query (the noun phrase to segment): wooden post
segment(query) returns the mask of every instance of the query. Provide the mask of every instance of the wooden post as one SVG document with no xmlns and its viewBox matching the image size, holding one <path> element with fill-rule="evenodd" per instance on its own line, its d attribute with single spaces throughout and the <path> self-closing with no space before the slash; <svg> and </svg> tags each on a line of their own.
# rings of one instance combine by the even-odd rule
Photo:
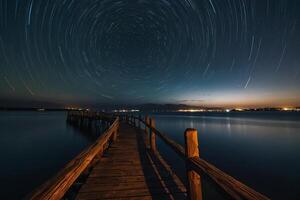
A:
<svg viewBox="0 0 300 200">
<path fill-rule="evenodd" d="M 145 117 L 145 124 L 146 122 L 145 127 L 145 142 L 147 149 L 149 145 L 149 128 L 146 126 L 149 125 L 149 121 L 150 123 L 149 118 L 147 114 Z"/>
<path fill-rule="evenodd" d="M 156 151 L 156 136 L 153 129 L 155 128 L 155 121 L 153 117 L 151 118 L 150 118 L 151 134 L 150 143 L 151 149 L 152 151 Z"/>
<path fill-rule="evenodd" d="M 198 139 L 197 134 L 197 130 L 195 129 L 186 129 L 185 134 L 184 132 L 185 140 L 185 146 L 186 162 L 186 166 L 188 182 L 188 196 L 190 200 L 202 200 L 202 189 L 200 175 L 198 174 L 190 168 L 189 164 L 188 159 L 194 157 L 199 157 Z"/>
</svg>

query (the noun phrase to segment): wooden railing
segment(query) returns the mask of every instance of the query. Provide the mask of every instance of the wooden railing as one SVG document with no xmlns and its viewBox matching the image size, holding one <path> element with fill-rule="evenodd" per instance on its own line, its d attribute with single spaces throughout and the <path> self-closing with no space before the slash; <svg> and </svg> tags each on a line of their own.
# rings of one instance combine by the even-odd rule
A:
<svg viewBox="0 0 300 200">
<path fill-rule="evenodd" d="M 37 200 L 54 200 L 61 199 L 73 184 L 80 175 L 88 168 L 96 156 L 100 155 L 101 156 L 103 152 L 108 146 L 109 143 L 116 140 L 119 127 L 119 117 L 113 118 L 108 115 L 103 114 L 94 112 L 84 112 L 74 111 L 68 113 L 68 121 L 72 123 L 85 123 L 88 127 L 91 120 L 103 120 L 111 124 L 110 125 L 109 128 L 97 139 L 95 143 L 82 152 L 65 166 L 57 175 L 47 182 L 38 188 L 31 194 L 28 197 L 28 199 Z"/>
<path fill-rule="evenodd" d="M 123 119 L 133 126 L 141 128 L 142 124 L 145 128 L 145 131 L 147 140 L 149 140 L 145 142 L 148 143 L 152 151 L 157 151 L 155 138 L 157 136 L 166 144 L 173 149 L 176 154 L 186 162 L 187 176 L 187 188 L 189 199 L 196 200 L 202 200 L 201 174 L 206 174 L 229 195 L 234 199 L 239 200 L 243 199 L 252 200 L 268 200 L 269 198 L 263 195 L 242 183 L 219 169 L 201 158 L 200 159 L 199 152 L 197 133 L 197 129 L 186 129 L 184 134 L 185 142 L 185 147 L 183 147 L 161 132 L 155 128 L 155 123 L 154 118 L 150 118 L 147 116 L 143 120 L 141 116 L 124 115 L 126 116 L 122 116 Z"/>
</svg>

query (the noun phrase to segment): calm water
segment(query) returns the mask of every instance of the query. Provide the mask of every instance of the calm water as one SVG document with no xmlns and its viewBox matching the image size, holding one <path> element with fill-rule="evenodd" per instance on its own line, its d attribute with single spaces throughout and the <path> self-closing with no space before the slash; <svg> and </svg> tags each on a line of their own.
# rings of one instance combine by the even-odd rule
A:
<svg viewBox="0 0 300 200">
<path fill-rule="evenodd" d="M 191 115 L 185 114 L 154 114 L 157 128 L 161 130 L 183 145 L 183 132 L 188 127 L 198 128 L 198 133 L 201 156 L 219 168 L 259 191 L 274 199 L 300 199 L 300 158 L 300 113 L 249 113 L 195 114 Z M 19 199 L 52 176 L 68 162 L 93 141 L 82 133 L 66 124 L 66 113 L 62 112 L 0 112 L 0 154 L 1 158 L 0 173 L 0 199 Z M 184 177 L 183 171 L 184 163 L 167 147 L 158 141 L 158 147 L 165 158 L 174 165 L 180 176 Z M 208 180 L 204 185 L 205 196 L 211 199 L 222 199 L 217 189 Z"/>
<path fill-rule="evenodd" d="M 216 166 L 226 172 L 262 193 L 273 199 L 300 199 L 300 113 L 231 113 L 213 114 L 207 113 L 205 114 L 194 114 L 190 115 L 184 114 L 173 114 L 155 115 L 157 128 L 168 135 L 179 143 L 184 144 L 183 133 L 186 127 L 197 128 L 201 157 L 202 157 Z M 176 165 L 178 172 L 182 168 L 183 164 L 171 151 L 160 143 L 159 146 L 165 158 Z M 208 197 L 217 197 L 208 193 L 214 192 L 206 192 Z M 209 187 L 209 183 L 205 183 L 206 187 Z"/>
<path fill-rule="evenodd" d="M 82 150 L 93 141 L 87 138 L 81 133 L 66 124 L 66 113 L 62 112 L 0 112 L 0 155 L 1 159 L 0 172 L 0 199 L 20 199 L 39 185 L 59 171 L 67 162 L 73 158 Z"/>
</svg>

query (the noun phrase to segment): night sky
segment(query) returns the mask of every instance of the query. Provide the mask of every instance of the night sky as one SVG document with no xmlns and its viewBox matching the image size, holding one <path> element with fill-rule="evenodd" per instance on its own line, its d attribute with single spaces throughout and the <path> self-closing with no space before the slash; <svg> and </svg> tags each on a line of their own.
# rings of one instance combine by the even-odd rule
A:
<svg viewBox="0 0 300 200">
<path fill-rule="evenodd" d="M 300 0 L 294 0 L 0 0 L 0 99 L 7 102 L 20 100 L 27 101 L 43 101 L 60 103 L 65 105 L 85 103 L 90 104 L 103 103 L 120 104 L 167 103 L 215 106 L 300 106 Z"/>
</svg>

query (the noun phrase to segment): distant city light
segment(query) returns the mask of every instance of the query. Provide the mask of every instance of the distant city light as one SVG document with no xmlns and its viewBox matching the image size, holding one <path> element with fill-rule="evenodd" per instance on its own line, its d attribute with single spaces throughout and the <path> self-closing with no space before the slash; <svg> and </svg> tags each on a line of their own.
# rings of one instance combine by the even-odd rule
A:
<svg viewBox="0 0 300 200">
<path fill-rule="evenodd" d="M 295 108 L 285 107 L 281 109 L 284 111 L 290 111 L 297 110 Z"/>
<path fill-rule="evenodd" d="M 80 111 L 84 110 L 88 111 L 91 109 L 86 109 L 75 107 L 65 107 L 66 110 L 76 110 Z"/>
<path fill-rule="evenodd" d="M 227 112 L 228 112 L 232 111 L 229 109 L 224 110 Z"/>
<path fill-rule="evenodd" d="M 201 109 L 179 109 L 178 112 L 204 112 L 207 110 Z"/>
<path fill-rule="evenodd" d="M 114 110 L 113 111 L 113 112 L 120 113 L 133 112 L 140 112 L 140 110 L 136 109 L 129 109 L 131 110 L 123 109 L 118 109 L 120 110 L 116 109 Z"/>
</svg>

